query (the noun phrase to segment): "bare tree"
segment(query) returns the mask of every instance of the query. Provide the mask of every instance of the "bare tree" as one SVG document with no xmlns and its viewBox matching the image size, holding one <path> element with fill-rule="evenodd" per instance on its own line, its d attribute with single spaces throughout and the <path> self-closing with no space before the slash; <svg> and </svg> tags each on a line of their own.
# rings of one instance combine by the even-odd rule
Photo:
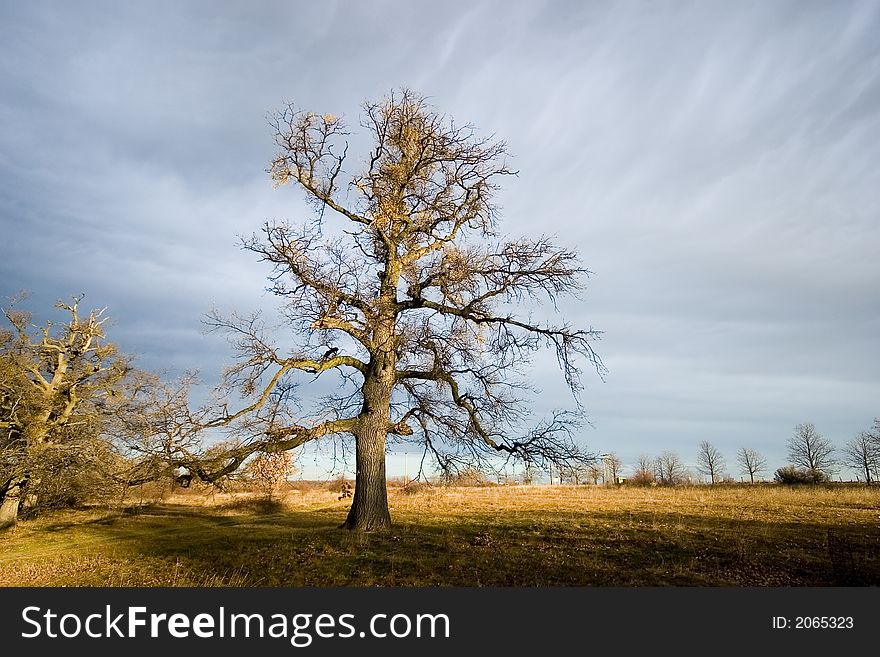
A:
<svg viewBox="0 0 880 657">
<path fill-rule="evenodd" d="M 587 477 L 590 482 L 594 485 L 598 485 L 599 481 L 603 479 L 604 473 L 604 468 L 598 463 L 592 463 L 587 466 L 586 471 Z"/>
<path fill-rule="evenodd" d="M 880 477 L 880 418 L 875 418 L 873 424 L 872 428 L 866 431 L 868 441 L 869 441 L 875 456 L 875 462 L 879 465 L 875 471 Z"/>
<path fill-rule="evenodd" d="M 788 457 L 792 464 L 799 466 L 811 472 L 829 476 L 834 466 L 833 456 L 834 448 L 830 441 L 823 437 L 816 429 L 812 423 L 797 424 L 792 435 L 788 440 Z"/>
<path fill-rule="evenodd" d="M 687 470 L 684 465 L 679 456 L 674 452 L 666 450 L 655 460 L 656 475 L 659 483 L 666 485 L 676 485 L 684 482 L 687 478 Z"/>
<path fill-rule="evenodd" d="M 315 208 L 317 220 L 303 227 L 267 222 L 260 235 L 244 240 L 244 247 L 272 265 L 271 291 L 283 300 L 285 322 L 297 341 L 283 350 L 274 344 L 260 316 L 212 316 L 211 324 L 234 335 L 239 362 L 227 372 L 227 383 L 257 397 L 249 415 L 253 432 L 230 453 L 231 463 L 247 451 L 284 451 L 331 435 L 355 438 L 356 484 L 353 502 L 344 527 L 361 531 L 389 527 L 384 455 L 388 441 L 417 441 L 441 471 L 452 473 L 471 466 L 492 467 L 496 456 L 548 468 L 596 459 L 571 438 L 578 414 L 559 410 L 527 431 L 521 428 L 528 420 L 524 371 L 531 355 L 544 348 L 553 349 L 566 382 L 575 396 L 582 390 L 580 363 L 604 370 L 591 345 L 600 336 L 596 330 L 516 316 L 528 304 L 578 294 L 588 273 L 572 251 L 555 246 L 549 238 L 504 240 L 495 233 L 496 213 L 492 198 L 499 180 L 514 173 L 505 162 L 505 144 L 478 137 L 470 126 L 461 126 L 437 113 L 420 97 L 407 89 L 365 106 L 362 124 L 374 142 L 362 169 L 349 173 L 347 131 L 339 117 L 299 111 L 288 105 L 272 121 L 279 150 L 269 169 L 276 184 L 297 184 Z M 332 371 L 341 389 L 310 412 L 294 406 L 296 386 Z M 277 403 L 267 412 L 265 403 L 273 395 Z"/>
<path fill-rule="evenodd" d="M 629 480 L 633 483 L 642 485 L 656 483 L 656 471 L 655 460 L 645 454 L 641 454 L 638 458 L 632 475 Z"/>
<path fill-rule="evenodd" d="M 722 475 L 725 465 L 724 457 L 716 447 L 707 441 L 701 441 L 699 446 L 698 461 L 698 471 L 709 476 L 712 485 L 716 484 L 716 478 Z"/>
<path fill-rule="evenodd" d="M 759 453 L 755 450 L 750 448 L 741 448 L 737 455 L 737 460 L 742 472 L 749 475 L 751 484 L 755 482 L 755 475 L 766 470 L 766 459 Z"/>
<path fill-rule="evenodd" d="M 536 479 L 537 473 L 534 464 L 530 463 L 526 463 L 521 476 L 521 480 L 523 485 L 532 485 Z"/>
<path fill-rule="evenodd" d="M 843 463 L 851 467 L 864 476 L 866 484 L 870 484 L 877 479 L 880 468 L 880 443 L 870 431 L 863 431 L 850 440 L 843 448 Z"/>
<path fill-rule="evenodd" d="M 79 311 L 80 296 L 68 303 L 60 302 L 55 306 L 67 314 L 67 322 L 58 327 L 49 322 L 41 327 L 32 326 L 30 313 L 9 309 L 3 311 L 12 329 L 0 333 L 0 530 L 15 525 L 24 496 L 38 495 L 46 486 L 57 489 L 61 477 L 87 469 L 98 470 L 117 465 L 112 445 L 100 439 L 109 410 L 132 369 L 129 362 L 105 336 L 104 327 L 107 320 L 101 310 L 92 311 L 84 318 Z"/>
<path fill-rule="evenodd" d="M 596 463 L 591 463 L 587 464 L 583 463 L 572 462 L 559 469 L 559 475 L 560 483 L 568 482 L 577 485 L 587 481 L 591 478 L 591 468 Z"/>
<path fill-rule="evenodd" d="M 224 409 L 218 417 L 216 407 L 218 400 L 194 409 L 190 402 L 190 391 L 200 383 L 196 372 L 186 372 L 176 380 L 165 381 L 153 374 L 138 371 L 127 383 L 122 392 L 122 401 L 116 408 L 111 420 L 111 428 L 130 460 L 130 467 L 118 477 L 127 485 L 136 485 L 162 478 L 175 478 L 181 470 L 219 486 L 256 453 L 272 453 L 270 446 L 258 451 L 246 440 L 242 443 L 233 436 L 222 439 L 217 434 L 211 448 L 205 449 L 203 437 L 207 430 L 227 428 L 235 419 L 241 423 L 236 428 L 239 434 L 259 432 L 261 425 L 257 429 L 245 416 L 258 407 L 253 404 L 232 415 Z M 273 403 L 271 399 L 259 402 L 271 408 Z"/>
</svg>

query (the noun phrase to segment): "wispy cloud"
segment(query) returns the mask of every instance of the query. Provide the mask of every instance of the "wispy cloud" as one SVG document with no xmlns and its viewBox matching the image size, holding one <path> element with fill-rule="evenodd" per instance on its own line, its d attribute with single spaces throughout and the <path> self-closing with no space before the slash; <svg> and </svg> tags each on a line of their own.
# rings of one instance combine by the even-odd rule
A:
<svg viewBox="0 0 880 657">
<path fill-rule="evenodd" d="M 586 440 L 632 461 L 638 453 L 674 449 L 693 461 L 700 439 L 715 440 L 728 455 L 747 443 L 781 464 L 789 428 L 809 420 L 840 444 L 879 415 L 880 381 L 873 364 L 880 360 L 880 202 L 880 8 L 875 2 L 675 3 L 460 2 L 434 5 L 391 2 L 263 3 L 257 9 L 234 3 L 60 4 L 22 3 L 5 7 L 0 35 L 0 215 L 5 242 L 0 267 L 4 295 L 28 288 L 36 310 L 78 291 L 117 317 L 118 339 L 149 366 L 202 367 L 210 379 L 229 355 L 223 341 L 201 335 L 200 317 L 213 305 L 228 309 L 269 306 L 262 266 L 237 248 L 236 235 L 250 234 L 267 218 L 307 218 L 309 210 L 292 189 L 273 190 L 265 172 L 273 147 L 265 116 L 287 99 L 309 109 L 343 114 L 356 128 L 359 103 L 407 84 L 432 97 L 439 109 L 507 141 L 520 174 L 500 195 L 504 228 L 514 234 L 549 233 L 578 248 L 595 275 L 584 300 L 565 309 L 574 319 L 607 331 L 599 350 L 611 370 L 606 383 L 590 380 L 585 401 L 595 423 Z M 568 402 L 550 359 L 537 365 L 541 409 Z"/>
</svg>

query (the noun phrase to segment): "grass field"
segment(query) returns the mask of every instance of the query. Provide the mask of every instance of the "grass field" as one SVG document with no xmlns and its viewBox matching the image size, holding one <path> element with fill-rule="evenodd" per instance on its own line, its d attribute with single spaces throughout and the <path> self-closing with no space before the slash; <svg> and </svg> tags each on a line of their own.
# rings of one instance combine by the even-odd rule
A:
<svg viewBox="0 0 880 657">
<path fill-rule="evenodd" d="M 0 538 L 0 586 L 767 586 L 880 585 L 880 489 L 842 485 L 811 488 L 751 486 L 666 488 L 530 486 L 392 488 L 389 494 L 395 526 L 391 532 L 361 535 L 338 529 L 350 503 L 322 486 L 289 491 L 280 503 L 269 504 L 245 495 L 187 492 L 150 504 L 138 504 L 112 510 L 97 508 L 58 512 L 20 523 L 16 530 Z"/>
</svg>

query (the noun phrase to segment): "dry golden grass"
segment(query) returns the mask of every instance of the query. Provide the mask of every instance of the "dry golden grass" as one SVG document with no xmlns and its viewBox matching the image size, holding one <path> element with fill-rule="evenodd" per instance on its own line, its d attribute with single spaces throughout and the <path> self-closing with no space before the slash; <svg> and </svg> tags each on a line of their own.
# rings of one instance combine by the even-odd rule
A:
<svg viewBox="0 0 880 657">
<path fill-rule="evenodd" d="M 268 503 L 246 494 L 176 494 L 157 503 L 112 511 L 96 509 L 61 512 L 21 523 L 14 533 L 0 539 L 0 585 L 11 586 L 595 586 L 815 586 L 880 584 L 880 489 L 842 485 L 801 488 L 762 485 L 676 488 L 582 487 L 561 486 L 391 489 L 390 498 L 395 525 L 392 532 L 360 535 L 337 529 L 351 503 L 321 486 L 289 491 L 280 502 Z"/>
</svg>

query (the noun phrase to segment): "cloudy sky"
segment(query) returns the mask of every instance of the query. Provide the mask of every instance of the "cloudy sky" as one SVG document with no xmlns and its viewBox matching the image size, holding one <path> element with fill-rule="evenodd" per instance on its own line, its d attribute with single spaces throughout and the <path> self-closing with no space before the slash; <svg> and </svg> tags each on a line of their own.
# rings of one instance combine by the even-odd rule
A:
<svg viewBox="0 0 880 657">
<path fill-rule="evenodd" d="M 499 193 L 503 231 L 513 236 L 546 233 L 577 249 L 594 275 L 584 298 L 563 308 L 570 320 L 606 332 L 597 347 L 609 371 L 605 381 L 588 374 L 584 401 L 593 424 L 582 436 L 592 448 L 617 452 L 627 464 L 669 448 L 693 465 L 701 439 L 719 446 L 736 476 L 735 452 L 745 445 L 764 453 L 772 469 L 785 463 L 785 442 L 796 423 L 809 422 L 840 446 L 880 415 L 880 43 L 880 4 L 873 2 L 279 2 L 2 2 L 0 10 L 0 296 L 30 290 L 28 306 L 42 320 L 55 300 L 85 291 L 85 306 L 105 307 L 114 320 L 110 336 L 150 370 L 199 368 L 212 384 L 231 353 L 222 337 L 203 334 L 202 318 L 210 308 L 248 310 L 271 304 L 264 291 L 267 269 L 236 244 L 270 218 L 308 219 L 309 211 L 293 188 L 274 189 L 265 170 L 274 151 L 267 115 L 289 100 L 306 109 L 340 115 L 356 126 L 360 103 L 406 85 L 429 97 L 439 110 L 507 141 L 518 175 Z M 535 411 L 570 403 L 553 357 L 536 362 L 535 379 L 543 390 Z M 403 467 L 398 454 L 390 462 L 391 475 Z"/>
</svg>

